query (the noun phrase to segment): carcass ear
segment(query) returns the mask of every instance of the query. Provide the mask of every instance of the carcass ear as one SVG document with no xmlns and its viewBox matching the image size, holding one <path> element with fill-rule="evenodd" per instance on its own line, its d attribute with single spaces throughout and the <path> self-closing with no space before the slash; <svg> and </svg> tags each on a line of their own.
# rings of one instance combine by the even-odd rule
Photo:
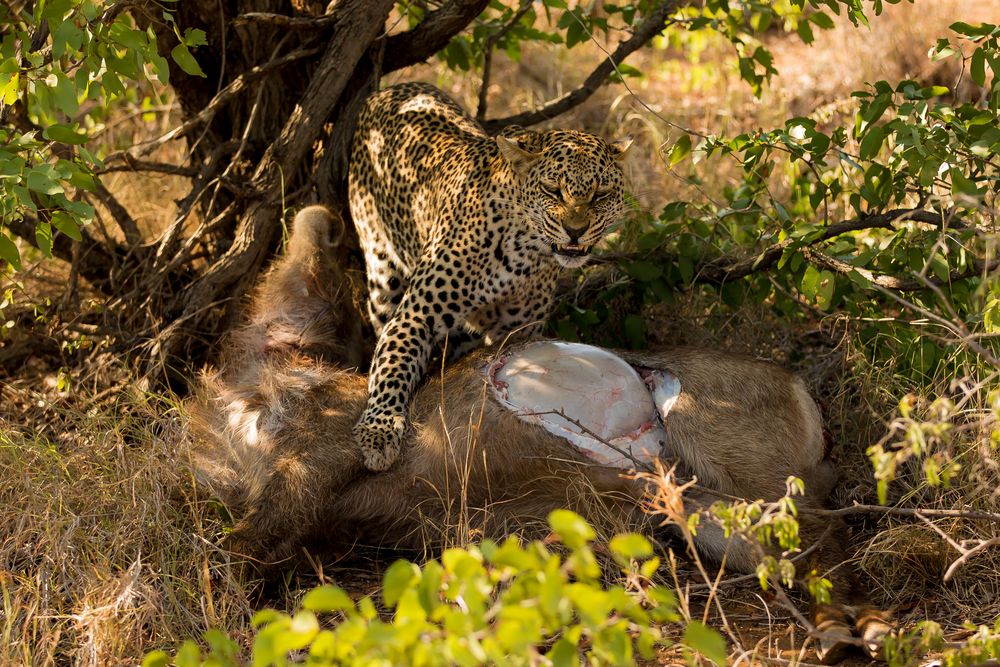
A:
<svg viewBox="0 0 1000 667">
<path fill-rule="evenodd" d="M 525 150 L 515 141 L 507 137 L 501 136 L 497 136 L 496 141 L 501 154 L 519 176 L 525 176 L 532 163 L 540 157 L 541 153 L 535 153 Z"/>
<path fill-rule="evenodd" d="M 630 136 L 616 141 L 610 145 L 615 156 L 616 161 L 620 162 L 624 159 L 634 142 L 634 141 Z"/>
</svg>

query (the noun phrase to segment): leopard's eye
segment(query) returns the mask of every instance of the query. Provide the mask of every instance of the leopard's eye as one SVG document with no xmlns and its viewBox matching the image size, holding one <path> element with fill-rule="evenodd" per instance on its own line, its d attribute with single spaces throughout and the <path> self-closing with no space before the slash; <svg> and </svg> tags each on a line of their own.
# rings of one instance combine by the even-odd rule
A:
<svg viewBox="0 0 1000 667">
<path fill-rule="evenodd" d="M 541 188 L 544 193 L 549 196 L 557 200 L 562 201 L 562 194 L 561 190 L 557 185 L 545 183 L 541 183 Z"/>
<path fill-rule="evenodd" d="M 615 190 L 611 187 L 607 187 L 605 188 L 600 188 L 595 192 L 594 197 L 595 200 L 604 198 L 611 194 Z"/>
</svg>

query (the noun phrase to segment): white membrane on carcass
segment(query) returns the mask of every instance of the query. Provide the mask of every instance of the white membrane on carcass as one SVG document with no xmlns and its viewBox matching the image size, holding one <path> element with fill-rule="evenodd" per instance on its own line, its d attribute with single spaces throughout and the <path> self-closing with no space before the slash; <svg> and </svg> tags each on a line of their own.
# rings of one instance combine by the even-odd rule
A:
<svg viewBox="0 0 1000 667">
<path fill-rule="evenodd" d="M 530 344 L 489 366 L 488 371 L 497 400 L 526 420 L 540 425 L 550 432 L 570 441 L 599 463 L 625 468 L 634 467 L 634 462 L 617 449 L 628 453 L 638 461 L 649 462 L 658 455 L 665 435 L 657 415 L 664 405 L 669 411 L 669 387 L 659 396 L 651 390 L 633 367 L 613 353 L 590 345 L 551 341 Z M 669 385 L 671 377 L 679 390 L 679 384 L 671 374 L 654 371 L 656 386 Z"/>
<path fill-rule="evenodd" d="M 654 402 L 661 419 L 665 420 L 667 415 L 677 402 L 681 391 L 681 385 L 679 379 L 673 374 L 665 370 L 654 370 L 650 372 L 650 378 L 653 384 L 652 393 L 652 398 Z"/>
</svg>

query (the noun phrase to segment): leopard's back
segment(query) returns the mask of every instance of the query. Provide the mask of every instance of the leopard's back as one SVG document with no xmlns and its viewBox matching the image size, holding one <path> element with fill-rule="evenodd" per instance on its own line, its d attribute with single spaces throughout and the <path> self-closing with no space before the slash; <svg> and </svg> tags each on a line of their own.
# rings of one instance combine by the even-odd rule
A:
<svg viewBox="0 0 1000 667">
<path fill-rule="evenodd" d="M 382 90 L 371 97 L 359 117 L 353 145 L 349 174 L 351 209 L 364 248 L 377 247 L 401 265 L 407 275 L 429 244 L 433 243 L 436 226 L 450 224 L 447 214 L 453 213 L 455 196 L 478 176 L 482 176 L 489 160 L 496 157 L 496 145 L 478 124 L 457 104 L 432 85 L 420 83 L 405 83 Z"/>
</svg>

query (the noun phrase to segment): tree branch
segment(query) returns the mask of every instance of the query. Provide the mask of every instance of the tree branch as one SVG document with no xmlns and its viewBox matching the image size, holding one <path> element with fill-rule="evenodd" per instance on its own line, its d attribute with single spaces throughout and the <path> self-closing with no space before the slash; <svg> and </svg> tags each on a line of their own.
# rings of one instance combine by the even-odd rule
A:
<svg viewBox="0 0 1000 667">
<path fill-rule="evenodd" d="M 258 195 L 241 220 L 230 248 L 195 282 L 189 285 L 177 299 L 184 311 L 151 346 L 147 376 L 156 375 L 168 370 L 168 365 L 175 358 L 184 339 L 182 327 L 193 326 L 216 304 L 238 298 L 260 266 L 278 228 L 285 174 L 291 174 L 298 168 L 335 108 L 354 69 L 370 44 L 381 32 L 393 4 L 393 0 L 340 0 L 333 10 L 338 16 L 323 55 L 300 102 L 289 116 L 279 136 L 266 150 L 251 179 L 252 190 Z"/>
<path fill-rule="evenodd" d="M 679 7 L 689 3 L 689 0 L 664 0 L 637 27 L 630 38 L 620 43 L 617 48 L 590 73 L 579 87 L 548 103 L 538 109 L 484 122 L 485 129 L 492 134 L 510 125 L 530 126 L 561 114 L 577 106 L 589 98 L 595 91 L 606 83 L 610 76 L 629 55 L 649 42 L 663 30 L 669 15 Z"/>
<path fill-rule="evenodd" d="M 911 291 L 949 284 L 953 282 L 990 272 L 1000 267 L 1000 257 L 989 262 L 983 261 L 974 261 L 966 271 L 950 273 L 945 281 L 937 277 L 928 277 L 921 280 L 913 279 L 903 279 L 893 276 L 882 274 L 878 274 L 866 269 L 854 266 L 808 247 L 803 247 L 802 252 L 805 259 L 816 266 L 846 275 L 853 271 L 859 274 L 876 286 L 891 290 L 902 291 Z"/>
<path fill-rule="evenodd" d="M 413 29 L 387 38 L 383 66 L 383 73 L 389 73 L 426 60 L 445 47 L 453 37 L 461 31 L 487 7 L 489 0 L 452 0 L 440 8 L 430 13 Z"/>
<path fill-rule="evenodd" d="M 721 284 L 742 278 L 755 272 L 770 269 L 779 261 L 785 250 L 794 244 L 794 240 L 789 239 L 769 246 L 756 256 L 737 261 L 721 262 L 715 261 L 704 264 L 696 272 L 695 281 L 713 284 Z M 845 233 L 867 229 L 892 229 L 893 223 L 909 220 L 939 225 L 942 221 L 942 213 L 920 209 L 897 209 L 883 213 L 859 217 L 827 226 L 819 236 L 811 241 L 810 245 L 832 239 Z"/>
</svg>

